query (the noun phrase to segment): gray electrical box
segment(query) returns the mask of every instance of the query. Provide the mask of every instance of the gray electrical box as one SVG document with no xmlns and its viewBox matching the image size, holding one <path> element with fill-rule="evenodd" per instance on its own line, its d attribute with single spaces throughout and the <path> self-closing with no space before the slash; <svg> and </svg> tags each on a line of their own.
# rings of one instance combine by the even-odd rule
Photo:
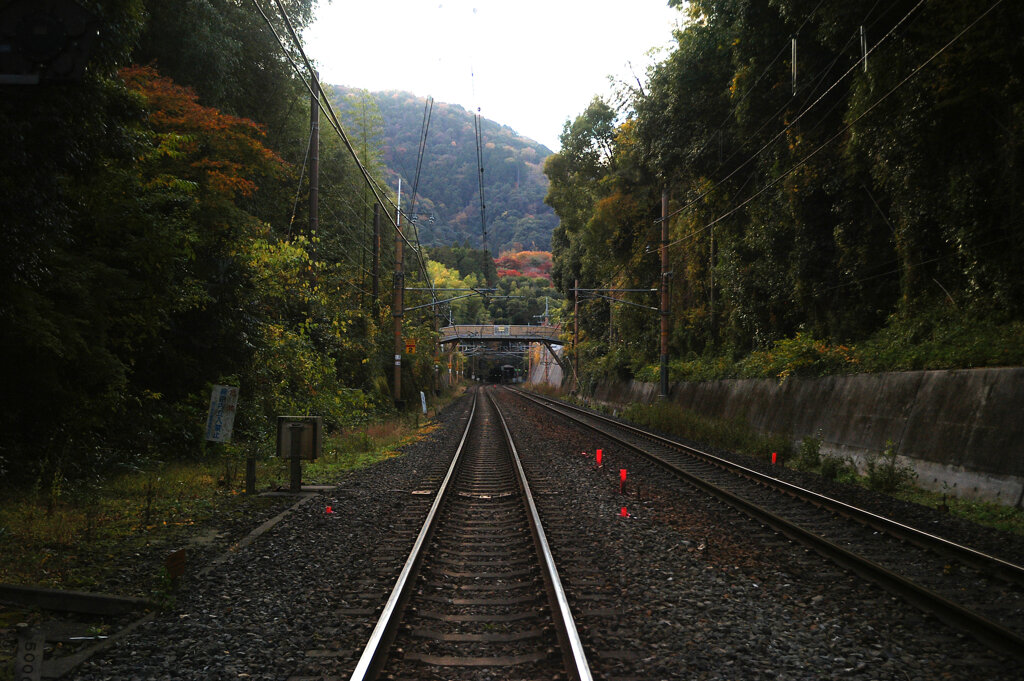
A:
<svg viewBox="0 0 1024 681">
<path fill-rule="evenodd" d="M 322 449 L 322 416 L 279 416 L 277 423 L 277 454 L 280 458 L 314 460 L 320 456 Z"/>
</svg>

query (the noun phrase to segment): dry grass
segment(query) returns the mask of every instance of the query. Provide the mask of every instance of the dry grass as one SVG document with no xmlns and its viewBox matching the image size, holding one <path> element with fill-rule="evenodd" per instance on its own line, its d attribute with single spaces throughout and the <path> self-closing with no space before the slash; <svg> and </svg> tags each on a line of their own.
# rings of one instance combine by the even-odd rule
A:
<svg viewBox="0 0 1024 681">
<path fill-rule="evenodd" d="M 203 462 L 176 462 L 151 470 L 120 475 L 93 486 L 56 486 L 48 490 L 3 490 L 0 511 L 0 582 L 87 590 L 110 579 L 113 569 L 141 546 L 186 538 L 216 511 L 241 510 L 260 501 L 244 494 L 245 451 L 258 449 L 235 444 L 222 458 Z M 400 447 L 431 432 L 437 425 L 418 414 L 407 413 L 325 439 L 323 457 L 303 465 L 303 483 L 332 484 L 346 473 L 396 455 Z M 257 489 L 288 487 L 290 477 L 287 461 L 272 457 L 257 460 Z"/>
</svg>

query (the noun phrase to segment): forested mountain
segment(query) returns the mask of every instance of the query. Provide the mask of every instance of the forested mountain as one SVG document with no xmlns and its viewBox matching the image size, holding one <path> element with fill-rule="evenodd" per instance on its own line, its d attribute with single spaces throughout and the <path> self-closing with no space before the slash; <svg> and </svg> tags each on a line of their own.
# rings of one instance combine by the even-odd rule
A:
<svg viewBox="0 0 1024 681">
<path fill-rule="evenodd" d="M 438 246 L 467 243 L 479 248 L 481 241 L 481 221 L 474 114 L 457 105 L 435 102 L 431 113 L 415 208 L 421 243 Z M 536 249 L 547 250 L 558 219 L 544 201 L 548 182 L 542 171 L 544 160 L 552 153 L 546 147 L 516 134 L 513 130 L 482 117 L 482 141 L 488 246 L 494 255 L 506 250 Z M 425 100 L 410 93 L 393 91 L 373 93 L 334 85 L 334 96 L 352 133 L 353 143 L 358 147 L 365 141 L 379 139 L 384 150 L 381 159 L 393 188 L 401 175 L 407 202 L 414 181 L 425 112 Z"/>
<path fill-rule="evenodd" d="M 1024 228 L 1024 162 L 1024 45 L 1019 38 L 1024 22 L 1019 3 L 954 0 L 876 2 L 872 0 L 673 0 L 689 17 L 673 51 L 649 72 L 647 81 L 614 106 L 597 98 L 562 134 L 562 151 L 548 158 L 545 170 L 551 181 L 548 200 L 562 220 L 553 237 L 554 278 L 566 296 L 577 278 L 584 287 L 644 287 L 660 285 L 659 245 L 662 191 L 667 192 L 672 325 L 670 351 L 678 377 L 770 367 L 774 376 L 804 371 L 951 367 L 1017 363 L 1024 359 Z M 606 300 L 581 305 L 582 352 L 618 375 L 637 373 L 658 356 L 658 316 L 634 307 L 611 316 Z M 631 347 L 608 345 L 612 318 Z"/>
</svg>

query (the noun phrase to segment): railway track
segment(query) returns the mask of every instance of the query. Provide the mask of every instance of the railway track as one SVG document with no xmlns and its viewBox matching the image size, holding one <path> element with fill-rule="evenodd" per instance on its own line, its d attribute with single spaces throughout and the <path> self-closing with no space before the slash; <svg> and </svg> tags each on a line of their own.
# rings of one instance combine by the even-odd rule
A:
<svg viewBox="0 0 1024 681">
<path fill-rule="evenodd" d="M 477 391 L 466 431 L 400 575 L 351 677 L 355 681 L 366 679 L 570 679 L 588 681 L 592 678 L 523 468 L 503 418 L 484 391 Z"/>
<path fill-rule="evenodd" d="M 1001 559 L 808 490 L 713 455 L 595 413 L 545 397 L 514 391 L 517 395 L 601 434 L 604 438 L 670 469 L 684 480 L 777 531 L 879 585 L 1000 652 L 1024 660 L 1024 567 Z"/>
</svg>

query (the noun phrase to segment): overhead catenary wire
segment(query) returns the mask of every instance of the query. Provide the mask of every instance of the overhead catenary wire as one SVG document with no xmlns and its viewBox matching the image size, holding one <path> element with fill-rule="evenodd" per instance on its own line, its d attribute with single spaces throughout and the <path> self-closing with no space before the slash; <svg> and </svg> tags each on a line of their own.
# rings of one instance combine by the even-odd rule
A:
<svg viewBox="0 0 1024 681">
<path fill-rule="evenodd" d="M 299 198 L 301 191 L 302 182 L 306 165 L 309 155 L 310 148 L 312 143 L 313 134 L 312 129 L 309 135 L 302 165 L 301 167 L 294 201 L 287 234 L 287 238 L 291 239 L 291 231 L 296 216 Z"/>
<path fill-rule="evenodd" d="M 723 118 L 717 127 L 706 139 L 703 145 L 693 154 L 695 157 L 700 155 L 722 131 L 728 122 L 735 114 L 743 103 L 750 95 L 763 78 L 768 74 L 770 70 L 790 46 L 786 44 L 769 63 L 754 82 L 737 101 L 733 107 Z"/>
<path fill-rule="evenodd" d="M 656 222 L 673 217 L 703 199 L 756 159 L 793 127 L 832 91 L 852 73 L 856 70 L 857 66 L 875 50 L 889 39 L 901 25 L 921 7 L 928 0 L 919 0 L 909 12 L 903 17 L 876 43 L 867 52 L 862 58 L 855 61 L 853 65 L 816 99 L 781 130 L 727 175 L 713 185 L 662 218 L 659 218 Z"/>
<path fill-rule="evenodd" d="M 478 174 L 482 240 L 481 244 L 484 255 L 483 265 L 485 278 L 490 285 L 489 276 L 489 271 L 486 258 L 490 257 L 487 237 L 486 214 L 486 204 L 484 190 L 484 172 L 481 117 L 478 109 L 474 119 Z"/>
<path fill-rule="evenodd" d="M 428 136 L 434 100 L 433 97 L 428 97 L 424 111 L 419 144 L 417 154 L 416 170 L 410 202 L 410 206 L 408 210 L 415 240 L 418 248 L 420 247 L 419 231 L 415 214 L 415 206 L 418 195 L 418 189 Z M 428 286 L 432 285 L 429 276 L 425 276 Z M 432 300 L 436 300 L 436 295 L 431 291 Z"/>
<path fill-rule="evenodd" d="M 330 102 L 325 97 L 319 101 L 319 108 L 328 118 L 328 122 L 335 131 L 352 157 L 359 171 L 381 205 L 389 204 L 396 207 L 390 197 L 369 173 L 344 130 Z M 312 82 L 319 86 L 319 81 L 290 19 L 280 0 L 274 0 L 280 11 L 291 36 L 296 45 L 311 76 L 309 82 L 302 74 L 302 70 L 288 52 L 286 45 L 270 19 L 256 0 L 251 0 L 273 33 L 301 82 L 312 95 L 314 91 Z M 410 248 L 415 248 L 393 218 L 385 212 L 385 216 L 400 235 L 402 239 Z"/>
<path fill-rule="evenodd" d="M 751 86 L 737 101 L 735 105 L 723 118 L 714 132 L 707 136 L 705 143 L 691 156 L 696 158 L 718 137 L 720 144 L 722 140 L 722 131 L 727 123 L 783 54 L 792 49 L 791 43 L 787 42 L 780 49 Z M 858 34 L 854 34 L 843 47 L 839 49 L 833 61 L 816 75 L 805 80 L 814 83 L 809 95 L 797 109 L 805 109 L 817 90 L 848 47 L 856 38 Z M 765 127 L 777 119 L 786 110 L 792 106 L 791 100 L 787 99 L 776 111 L 764 119 L 758 128 L 748 136 L 748 141 L 756 138 Z M 724 160 L 720 159 L 713 173 L 716 174 L 746 148 L 742 143 Z M 794 35 L 799 33 L 825 0 L 821 0 L 815 8 L 811 10 L 797 29 Z M 874 12 L 881 0 L 877 0 L 862 20 L 862 23 L 867 21 Z M 888 9 L 883 12 L 882 16 L 888 13 Z M 866 53 L 863 62 L 866 64 Z"/>
<path fill-rule="evenodd" d="M 409 208 L 408 212 L 415 215 L 415 206 L 418 196 L 418 190 L 422 167 L 428 136 L 434 102 L 433 97 L 428 97 L 425 104 L 420 136 L 418 147 L 416 168 Z"/>
<path fill-rule="evenodd" d="M 369 173 L 344 130 L 328 98 L 317 98 L 319 108 L 328 118 L 328 122 L 338 135 L 351 156 L 378 203 L 384 206 L 385 201 L 397 210 L 397 207 L 390 197 Z M 287 12 L 280 0 L 274 0 L 281 14 L 287 28 L 310 74 L 310 82 L 303 77 L 302 71 L 289 54 L 284 43 L 270 19 L 256 0 L 251 0 L 271 30 L 294 69 L 300 81 L 304 84 L 311 95 L 315 92 L 311 83 L 315 83 L 318 90 L 322 90 L 316 74 Z M 421 251 L 415 247 L 401 229 L 397 219 L 390 216 L 389 211 L 381 211 L 394 228 L 401 239 L 414 253 L 425 279 L 429 279 Z"/>
<path fill-rule="evenodd" d="M 860 114 L 827 140 L 815 148 L 802 159 L 743 201 L 712 221 L 682 237 L 669 243 L 669 247 L 686 241 L 702 233 L 743 208 L 769 189 L 775 186 L 802 167 L 827 146 L 838 139 L 875 109 L 879 105 L 910 80 L 990 13 L 1005 0 L 996 0 L 990 7 L 961 30 L 957 34 L 884 94 Z M 678 210 L 668 216 L 676 214 Z"/>
</svg>

